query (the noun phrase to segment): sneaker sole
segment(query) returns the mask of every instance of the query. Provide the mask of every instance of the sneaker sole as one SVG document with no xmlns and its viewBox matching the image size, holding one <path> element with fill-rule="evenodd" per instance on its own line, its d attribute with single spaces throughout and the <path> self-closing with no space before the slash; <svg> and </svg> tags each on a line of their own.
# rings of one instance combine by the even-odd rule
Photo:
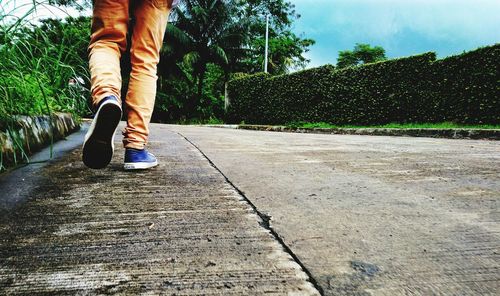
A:
<svg viewBox="0 0 500 296">
<path fill-rule="evenodd" d="M 154 167 L 158 165 L 158 162 L 156 161 L 154 162 L 147 162 L 129 163 L 124 163 L 124 169 L 127 170 L 143 170 L 148 169 Z"/>
<path fill-rule="evenodd" d="M 102 105 L 97 112 L 95 117 L 85 137 L 85 141 L 83 147 L 82 159 L 84 164 L 88 167 L 94 169 L 101 169 L 107 166 L 110 162 L 112 158 L 114 149 L 114 136 L 118 127 L 122 114 L 120 106 L 114 102 L 110 102 Z"/>
</svg>

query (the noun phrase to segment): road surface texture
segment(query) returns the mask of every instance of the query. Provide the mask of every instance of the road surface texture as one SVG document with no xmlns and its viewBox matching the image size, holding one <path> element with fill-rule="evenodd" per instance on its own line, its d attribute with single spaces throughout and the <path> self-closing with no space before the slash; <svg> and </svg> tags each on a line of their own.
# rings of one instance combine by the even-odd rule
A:
<svg viewBox="0 0 500 296">
<path fill-rule="evenodd" d="M 106 170 L 96 171 L 85 168 L 81 162 L 81 149 L 72 150 L 57 160 L 44 165 L 36 164 L 36 169 L 27 167 L 0 177 L 0 295 L 66 294 L 71 295 L 121 294 L 126 295 L 211 295 L 319 295 L 303 269 L 267 226 L 252 206 L 196 148 L 181 136 L 162 126 L 153 125 L 150 150 L 157 155 L 161 165 L 150 171 L 134 173 L 122 171 L 123 152 L 117 136 L 117 150 L 112 163 Z M 83 133 L 79 133 L 80 144 Z"/>
<path fill-rule="evenodd" d="M 370 136 L 299 134 L 182 126 L 166 126 L 161 129 L 178 132 L 198 147 L 263 215 L 269 215 L 271 227 L 316 281 L 324 295 L 500 295 L 500 142 L 486 141 Z"/>
</svg>

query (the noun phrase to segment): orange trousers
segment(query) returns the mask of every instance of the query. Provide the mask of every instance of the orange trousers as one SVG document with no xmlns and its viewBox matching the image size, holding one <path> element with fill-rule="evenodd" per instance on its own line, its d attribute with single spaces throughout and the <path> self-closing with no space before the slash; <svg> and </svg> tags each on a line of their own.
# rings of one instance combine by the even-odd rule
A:
<svg viewBox="0 0 500 296">
<path fill-rule="evenodd" d="M 125 100 L 125 107 L 127 124 L 123 132 L 123 145 L 127 148 L 143 149 L 147 143 L 149 132 L 149 124 L 153 110 L 156 96 L 157 66 L 170 11 L 172 7 L 172 0 L 94 0 L 91 37 L 89 48 L 89 65 L 91 76 L 91 88 L 92 102 L 95 107 L 105 97 L 113 95 L 121 101 L 121 91 L 122 81 L 120 65 L 120 59 L 127 47 L 127 33 L 131 34 L 130 52 L 132 69 L 130 75 L 128 90 Z M 135 20 L 135 24 L 132 28 L 132 32 L 128 32 L 129 21 L 132 16 Z"/>
</svg>

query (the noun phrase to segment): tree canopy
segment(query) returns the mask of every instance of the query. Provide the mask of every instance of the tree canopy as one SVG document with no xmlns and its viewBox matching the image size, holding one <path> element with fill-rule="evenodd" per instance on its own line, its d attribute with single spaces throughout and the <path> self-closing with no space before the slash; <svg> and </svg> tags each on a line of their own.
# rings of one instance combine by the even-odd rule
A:
<svg viewBox="0 0 500 296">
<path fill-rule="evenodd" d="M 281 0 L 184 0 L 172 11 L 170 23 L 167 29 L 162 59 L 169 62 L 163 62 L 160 67 L 164 74 L 170 71 L 183 72 L 177 70 L 189 71 L 184 77 L 191 77 L 191 83 L 196 84 L 197 92 L 186 105 L 188 113 L 196 113 L 195 108 L 208 101 L 204 97 L 204 84 L 206 79 L 213 80 L 207 77 L 207 65 L 212 64 L 218 66 L 222 71 L 220 78 L 224 82 L 228 80 L 232 73 L 241 72 L 250 73 L 261 72 L 264 67 L 265 23 L 266 14 L 270 16 L 270 45 L 269 68 L 270 74 L 283 74 L 294 68 L 302 68 L 309 62 L 303 55 L 314 42 L 310 39 L 304 39 L 291 32 L 290 26 L 298 16 L 289 2 Z M 213 85 L 221 85 L 219 82 Z"/>
<path fill-rule="evenodd" d="M 268 69 L 271 75 L 283 74 L 306 66 L 309 61 L 304 55 L 314 43 L 314 40 L 299 36 L 290 30 L 293 23 L 299 17 L 293 5 L 287 0 L 182 0 L 171 12 L 158 69 L 159 84 L 155 119 L 160 120 L 168 116 L 167 121 L 181 118 L 206 118 L 223 114 L 224 94 L 224 84 L 234 75 L 241 72 L 250 74 L 264 71 L 264 58 L 266 15 L 270 18 L 269 35 L 269 60 Z M 92 6 L 92 0 L 49 0 L 51 4 L 70 6 L 83 10 L 88 9 Z M 126 73 L 130 67 L 125 53 L 121 69 Z M 57 21 L 45 22 L 45 25 L 57 26 Z M 81 36 L 85 43 L 89 36 Z"/>
<path fill-rule="evenodd" d="M 360 64 L 371 63 L 386 60 L 385 51 L 382 47 L 378 46 L 371 47 L 369 44 L 357 43 L 352 51 L 348 50 L 340 51 L 337 63 L 337 67 L 342 68 L 351 66 L 355 66 Z"/>
</svg>

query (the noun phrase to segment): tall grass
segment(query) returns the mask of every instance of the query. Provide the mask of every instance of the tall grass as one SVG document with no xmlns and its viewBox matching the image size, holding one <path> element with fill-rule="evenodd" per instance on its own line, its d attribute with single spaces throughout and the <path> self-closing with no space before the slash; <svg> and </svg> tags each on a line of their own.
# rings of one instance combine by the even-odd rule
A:
<svg viewBox="0 0 500 296">
<path fill-rule="evenodd" d="M 23 146 L 15 135 L 14 116 L 19 115 L 35 115 L 50 114 L 54 112 L 70 112 L 76 115 L 87 115 L 90 111 L 87 104 L 89 79 L 88 69 L 86 59 L 86 50 L 88 39 L 89 20 L 85 18 L 73 18 L 69 17 L 64 21 L 52 19 L 33 21 L 31 17 L 40 7 L 49 6 L 48 1 L 33 1 L 29 3 L 16 6 L 17 0 L 8 0 L 0 2 L 0 131 L 7 131 L 14 140 L 18 154 L 23 161 L 29 161 L 27 154 L 23 150 Z M 0 155 L 0 172 L 3 168 L 4 157 Z M 14 164 L 20 160 L 14 154 Z"/>
</svg>

